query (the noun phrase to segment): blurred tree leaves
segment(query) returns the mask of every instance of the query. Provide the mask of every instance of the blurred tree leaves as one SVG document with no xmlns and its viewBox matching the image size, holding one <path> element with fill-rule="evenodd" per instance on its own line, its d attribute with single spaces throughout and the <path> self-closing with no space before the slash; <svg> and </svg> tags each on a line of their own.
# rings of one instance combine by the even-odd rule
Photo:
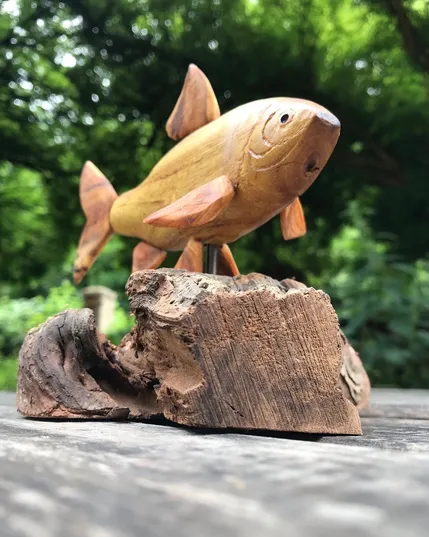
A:
<svg viewBox="0 0 429 537">
<path fill-rule="evenodd" d="M 428 54 L 427 31 L 429 16 L 425 2 L 390 0 L 139 0 L 110 2 L 106 0 L 16 1 L 3 2 L 0 15 L 0 162 L 38 172 L 45 197 L 37 202 L 45 208 L 46 236 L 51 248 L 35 247 L 26 254 L 35 267 L 61 264 L 71 245 L 76 243 L 83 221 L 77 195 L 79 170 L 86 159 L 91 159 L 109 176 L 118 192 L 136 186 L 171 144 L 164 134 L 164 124 L 175 102 L 188 64 L 195 61 L 209 76 L 224 110 L 264 96 L 289 95 L 312 99 L 330 108 L 342 119 L 342 136 L 330 164 L 303 199 L 309 222 L 309 236 L 304 240 L 307 249 L 322 251 L 342 224 L 344 209 L 368 184 L 377 188 L 371 224 L 376 231 L 389 231 L 399 237 L 393 249 L 410 261 L 426 253 L 429 239 L 418 228 L 428 217 L 428 207 L 424 200 L 429 195 L 427 146 L 429 127 L 428 88 L 424 63 L 415 58 L 407 40 L 411 27 L 413 39 L 420 47 L 420 59 Z M 274 222 L 233 247 L 244 265 L 275 274 L 285 270 L 274 252 L 284 248 Z M 15 269 L 5 271 L 0 278 L 22 283 L 24 288 L 32 280 L 31 270 L 17 267 L 24 257 L 14 256 Z M 20 221 L 2 242 L 24 244 L 18 234 L 30 231 Z M 15 177 L 3 166 L 0 171 L 4 185 Z M 252 252 L 262 240 L 266 247 L 259 257 Z M 28 188 L 20 180 L 21 198 L 26 199 Z M 288 270 L 307 270 L 294 264 L 291 255 Z M 61 229 L 61 233 L 49 235 L 49 229 Z M 1 222 L 11 219 L 2 211 Z M 297 241 L 286 246 L 294 251 Z M 404 36 L 404 13 L 408 33 Z"/>
<path fill-rule="evenodd" d="M 427 388 L 429 381 L 429 259 L 421 259 L 411 263 L 403 263 L 392 252 L 392 237 L 386 236 L 375 237 L 368 225 L 364 207 L 358 200 L 353 200 L 347 212 L 347 223 L 338 235 L 332 239 L 328 249 L 329 269 L 322 269 L 319 276 L 312 279 L 314 286 L 322 288 L 330 294 L 346 334 L 359 351 L 374 385 Z"/>
<path fill-rule="evenodd" d="M 426 314 L 421 302 L 426 295 L 428 236 L 425 223 L 429 220 L 429 105 L 429 4 L 424 0 L 116 0 L 6 0 L 0 6 L 0 207 L 1 237 L 0 292 L 13 296 L 44 294 L 71 272 L 71 262 L 83 222 L 78 196 L 78 177 L 83 162 L 90 158 L 102 169 L 119 193 L 138 184 L 173 143 L 165 136 L 164 125 L 178 95 L 188 64 L 194 62 L 207 72 L 224 111 L 251 100 L 276 95 L 306 97 L 330 108 L 342 121 L 342 135 L 333 156 L 318 180 L 303 197 L 309 233 L 300 240 L 283 243 L 277 218 L 231 246 L 243 273 L 256 270 L 281 278 L 293 275 L 330 291 L 353 341 L 361 342 L 371 362 L 390 340 L 389 357 L 399 356 L 398 364 L 412 355 L 425 356 L 429 347 Z M 85 283 L 102 283 L 122 291 L 129 270 L 133 240 L 114 237 L 90 272 Z M 167 259 L 171 266 L 175 253 Z"/>
</svg>

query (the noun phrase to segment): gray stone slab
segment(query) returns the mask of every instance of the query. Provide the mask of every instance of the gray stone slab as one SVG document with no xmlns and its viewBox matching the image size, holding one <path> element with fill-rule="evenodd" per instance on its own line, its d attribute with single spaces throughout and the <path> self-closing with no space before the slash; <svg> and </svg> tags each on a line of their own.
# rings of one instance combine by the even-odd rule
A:
<svg viewBox="0 0 429 537">
<path fill-rule="evenodd" d="M 373 403 L 379 405 L 395 405 L 418 406 L 424 406 L 429 407 L 429 390 L 394 389 L 392 388 L 384 389 L 386 388 L 374 388 L 372 391 L 371 398 Z"/>
<path fill-rule="evenodd" d="M 371 405 L 369 409 L 361 412 L 363 431 L 363 437 L 325 437 L 320 441 L 330 443 L 338 443 L 357 446 L 369 446 L 387 449 L 428 452 L 429 448 L 429 390 L 374 389 L 371 396 Z"/>
<path fill-rule="evenodd" d="M 362 412 L 362 416 L 367 417 L 401 418 L 402 419 L 420 419 L 429 420 L 429 390 L 409 390 L 387 389 L 376 389 L 372 392 L 370 408 Z"/>
<path fill-rule="evenodd" d="M 358 446 L 374 447 L 384 449 L 407 451 L 429 452 L 429 421 L 421 420 L 396 419 L 388 418 L 362 418 L 362 423 L 363 435 L 359 437 L 334 436 L 321 438 L 319 442 Z"/>
<path fill-rule="evenodd" d="M 315 442 L 240 434 L 201 434 L 174 427 L 137 423 L 59 422 L 30 421 L 17 416 L 12 395 L 0 395 L 0 537 L 154 537 L 172 535 L 176 537 L 224 536 L 229 537 L 277 536 L 300 537 L 426 537 L 429 500 L 429 458 L 425 449 L 402 452 L 415 424 L 424 425 L 424 421 L 365 419 L 366 439 L 374 439 L 361 447 L 363 440 L 358 437 L 346 438 L 350 445 L 335 445 L 337 437 Z M 382 431 L 385 436 L 394 430 L 398 440 L 402 434 L 404 446 L 393 449 L 384 440 L 379 447 L 375 439 Z M 424 437 L 411 442 L 424 445 Z"/>
<path fill-rule="evenodd" d="M 0 392 L 0 406 L 13 406 L 15 405 L 16 399 L 15 393 L 7 392 Z"/>
</svg>

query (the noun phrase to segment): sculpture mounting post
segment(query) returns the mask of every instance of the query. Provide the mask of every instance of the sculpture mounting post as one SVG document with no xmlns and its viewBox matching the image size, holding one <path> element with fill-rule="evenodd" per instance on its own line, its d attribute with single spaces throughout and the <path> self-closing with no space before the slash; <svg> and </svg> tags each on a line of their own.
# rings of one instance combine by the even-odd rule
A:
<svg viewBox="0 0 429 537">
<path fill-rule="evenodd" d="M 203 268 L 204 273 L 216 275 L 217 273 L 218 249 L 217 245 L 207 244 L 205 247 L 204 266 L 204 270 Z"/>
</svg>

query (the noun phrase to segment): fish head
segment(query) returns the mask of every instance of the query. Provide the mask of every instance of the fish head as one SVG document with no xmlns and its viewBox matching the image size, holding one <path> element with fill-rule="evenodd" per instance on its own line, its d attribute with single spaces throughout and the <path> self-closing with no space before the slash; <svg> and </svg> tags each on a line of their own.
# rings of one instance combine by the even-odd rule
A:
<svg viewBox="0 0 429 537">
<path fill-rule="evenodd" d="M 313 102 L 301 99 L 285 98 L 269 99 L 261 119 L 256 125 L 252 132 L 247 149 L 250 168 L 264 176 L 276 189 L 286 192 L 290 195 L 299 196 L 312 184 L 326 164 L 334 149 L 340 133 L 340 122 L 329 110 Z"/>
</svg>

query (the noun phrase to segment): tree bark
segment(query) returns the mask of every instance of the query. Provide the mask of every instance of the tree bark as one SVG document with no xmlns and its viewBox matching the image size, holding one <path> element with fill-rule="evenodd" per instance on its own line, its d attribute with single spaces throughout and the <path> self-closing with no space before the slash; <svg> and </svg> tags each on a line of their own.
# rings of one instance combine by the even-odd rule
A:
<svg viewBox="0 0 429 537">
<path fill-rule="evenodd" d="M 27 417 L 115 419 L 165 417 L 174 422 L 191 426 L 224 429 L 249 429 L 327 434 L 361 434 L 357 405 L 363 407 L 369 398 L 369 383 L 360 360 L 341 335 L 337 317 L 326 294 L 290 280 L 282 282 L 257 274 L 233 278 L 175 270 L 163 269 L 137 272 L 130 277 L 127 287 L 131 310 L 136 318 L 136 325 L 117 348 L 96 330 L 92 311 L 85 309 L 62 312 L 28 334 L 21 350 L 18 387 L 18 410 Z"/>
</svg>

